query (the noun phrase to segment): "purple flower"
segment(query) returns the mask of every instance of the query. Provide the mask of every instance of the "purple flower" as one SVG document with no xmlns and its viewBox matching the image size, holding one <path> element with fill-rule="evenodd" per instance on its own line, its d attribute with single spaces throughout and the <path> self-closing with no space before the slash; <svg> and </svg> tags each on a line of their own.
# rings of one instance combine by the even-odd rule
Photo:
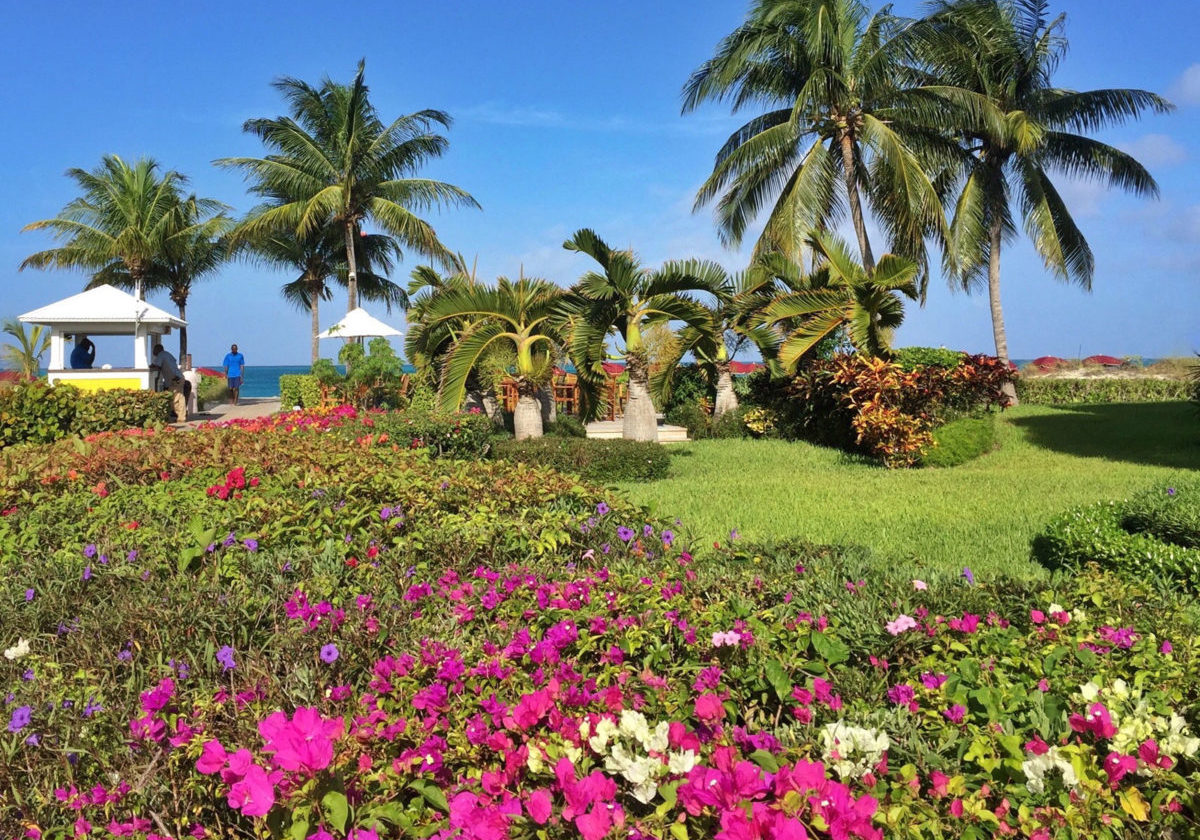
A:
<svg viewBox="0 0 1200 840">
<path fill-rule="evenodd" d="M 107 565 L 109 559 L 107 554 L 100 554 L 99 561 L 101 565 Z"/>
<path fill-rule="evenodd" d="M 213 553 L 216 548 L 216 543 L 211 543 L 205 549 L 206 553 Z"/>
<path fill-rule="evenodd" d="M 117 659 L 120 661 L 130 661 L 132 658 L 132 651 L 128 648 L 123 648 L 117 655 Z"/>
<path fill-rule="evenodd" d="M 610 507 L 604 502 L 600 502 L 596 507 L 596 511 L 599 516 L 604 516 L 610 512 Z"/>
<path fill-rule="evenodd" d="M 631 541 L 634 536 L 633 530 L 624 526 L 620 526 L 617 530 L 617 535 L 622 541 L 627 542 Z"/>
<path fill-rule="evenodd" d="M 971 585 L 975 585 L 975 578 L 973 573 L 969 567 L 964 567 L 962 574 L 962 577 Z"/>
<path fill-rule="evenodd" d="M 921 674 L 921 681 L 925 688 L 931 690 L 935 690 L 941 687 L 947 680 L 946 674 L 937 674 L 930 672 L 926 672 Z"/>
<path fill-rule="evenodd" d="M 606 554 L 610 553 L 611 549 L 611 545 L 607 542 L 602 544 L 601 548 L 602 554 Z"/>
<path fill-rule="evenodd" d="M 91 565 L 85 566 L 82 576 L 82 580 L 87 581 L 91 579 L 92 575 Z"/>
<path fill-rule="evenodd" d="M 35 678 L 35 671 L 31 668 L 23 672 L 22 677 L 22 681 L 33 681 Z"/>
<path fill-rule="evenodd" d="M 138 550 L 130 550 L 128 553 L 126 558 L 127 562 L 134 562 L 137 558 L 138 554 Z"/>
<path fill-rule="evenodd" d="M 328 664 L 331 664 L 339 658 L 339 651 L 336 645 L 331 643 L 322 647 L 320 651 L 320 656 L 321 660 Z"/>
<path fill-rule="evenodd" d="M 35 597 L 35 590 L 32 588 L 28 588 L 25 592 L 25 602 L 31 602 Z"/>
<path fill-rule="evenodd" d="M 36 746 L 40 745 L 40 737 L 38 733 L 33 733 L 25 739 L 25 743 L 30 746 Z"/>
<path fill-rule="evenodd" d="M 647 538 L 651 537 L 654 533 L 653 528 L 650 524 L 645 524 L 643 530 L 643 535 Z"/>
<path fill-rule="evenodd" d="M 231 547 L 236 541 L 235 533 L 231 531 L 225 539 L 223 540 L 222 545 L 225 547 Z"/>
<path fill-rule="evenodd" d="M 217 662 L 223 666 L 223 671 L 227 671 L 236 668 L 236 663 L 234 659 L 234 650 L 230 645 L 225 645 L 218 650 L 215 656 Z"/>
<path fill-rule="evenodd" d="M 1173 648 L 1172 644 L 1168 641 L 1164 640 L 1160 648 L 1160 653 L 1164 654 L 1168 654 L 1172 652 Z"/>
<path fill-rule="evenodd" d="M 385 521 L 391 517 L 393 512 L 392 508 L 386 507 L 380 510 L 379 516 L 381 521 Z"/>
<path fill-rule="evenodd" d="M 911 685 L 905 684 L 901 684 L 888 688 L 887 693 L 888 700 L 896 705 L 908 705 L 914 701 L 915 697 L 915 690 Z"/>
<path fill-rule="evenodd" d="M 674 538 L 674 533 L 670 530 L 664 530 L 661 535 L 663 544 L 667 546 L 672 545 Z"/>
<path fill-rule="evenodd" d="M 7 728 L 10 733 L 17 733 L 30 723 L 32 714 L 32 710 L 30 706 L 26 705 L 18 707 L 13 711 Z"/>
<path fill-rule="evenodd" d="M 243 544 L 248 551 L 252 552 L 256 552 L 258 549 L 258 542 L 254 539 L 248 538 L 243 541 Z"/>
<path fill-rule="evenodd" d="M 736 528 L 730 531 L 730 540 L 735 541 L 739 539 L 739 534 Z"/>
<path fill-rule="evenodd" d="M 83 550 L 83 556 L 88 559 L 92 559 L 96 556 L 97 550 L 95 544 L 88 544 Z"/>
<path fill-rule="evenodd" d="M 1169 487 L 1166 492 L 1170 496 L 1174 496 L 1176 493 L 1176 489 L 1173 487 Z"/>
<path fill-rule="evenodd" d="M 100 703 L 95 702 L 95 698 L 93 694 L 89 698 L 82 712 L 83 718 L 88 718 L 105 709 Z"/>
<path fill-rule="evenodd" d="M 965 718 L 967 709 L 962 704 L 955 704 L 943 712 L 943 715 L 951 722 L 955 724 L 962 724 Z"/>
</svg>

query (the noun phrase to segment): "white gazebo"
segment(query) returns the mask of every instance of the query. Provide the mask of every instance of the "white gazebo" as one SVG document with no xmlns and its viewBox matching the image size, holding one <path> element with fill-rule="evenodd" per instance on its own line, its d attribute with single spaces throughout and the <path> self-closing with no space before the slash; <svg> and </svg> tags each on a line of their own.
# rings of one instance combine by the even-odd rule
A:
<svg viewBox="0 0 1200 840">
<path fill-rule="evenodd" d="M 188 326 L 185 321 L 111 285 L 103 285 L 72 296 L 19 316 L 19 322 L 48 326 L 51 332 L 50 359 L 48 367 L 49 384 L 64 382 L 86 390 L 98 390 L 114 388 L 149 389 L 152 385 L 152 372 L 148 367 L 151 348 L 173 329 Z M 70 369 L 67 363 L 66 338 L 74 334 L 114 336 L 125 335 L 133 337 L 133 367 L 110 366 L 91 369 Z"/>
<path fill-rule="evenodd" d="M 318 335 L 318 339 L 340 338 L 389 337 L 403 335 L 400 331 L 373 317 L 364 309 L 360 307 L 350 311 L 340 320 L 328 329 Z"/>
</svg>

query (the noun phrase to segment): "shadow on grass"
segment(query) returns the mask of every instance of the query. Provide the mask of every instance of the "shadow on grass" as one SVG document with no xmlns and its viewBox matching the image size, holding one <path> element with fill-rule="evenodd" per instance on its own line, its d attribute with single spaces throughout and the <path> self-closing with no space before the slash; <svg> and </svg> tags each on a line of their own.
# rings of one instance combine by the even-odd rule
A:
<svg viewBox="0 0 1200 840">
<path fill-rule="evenodd" d="M 1174 401 L 1169 403 L 1115 404 L 1064 406 L 1059 413 L 1009 418 L 1011 424 L 1023 430 L 1032 446 L 1075 456 L 1175 468 L 1200 469 L 1200 420 L 1193 405 Z"/>
</svg>

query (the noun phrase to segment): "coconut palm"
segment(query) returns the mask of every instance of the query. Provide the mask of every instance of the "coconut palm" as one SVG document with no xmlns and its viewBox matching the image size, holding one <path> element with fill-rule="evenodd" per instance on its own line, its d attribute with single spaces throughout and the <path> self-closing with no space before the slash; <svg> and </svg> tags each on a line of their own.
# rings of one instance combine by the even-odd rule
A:
<svg viewBox="0 0 1200 840">
<path fill-rule="evenodd" d="M 1158 186 L 1147 170 L 1130 155 L 1082 133 L 1136 118 L 1145 112 L 1163 113 L 1173 108 L 1165 99 L 1145 90 L 1113 89 L 1080 92 L 1053 86 L 1052 75 L 1067 49 L 1063 16 L 1049 20 L 1046 0 L 962 0 L 938 3 L 919 31 L 924 59 L 943 84 L 929 88 L 948 101 L 990 118 L 973 120 L 968 112 L 956 123 L 967 153 L 956 184 L 954 211 L 946 240 L 946 265 L 953 276 L 969 289 L 987 283 L 997 356 L 1007 363 L 1009 357 L 1000 294 L 1002 244 L 1016 235 L 1014 201 L 1025 228 L 1048 269 L 1061 280 L 1090 289 L 1094 271 L 1093 254 L 1050 175 L 1091 179 L 1141 195 L 1157 196 Z"/>
<path fill-rule="evenodd" d="M 358 306 L 359 272 L 353 242 L 368 221 L 395 240 L 398 248 L 409 249 L 445 264 L 453 260 L 430 225 L 416 213 L 445 205 L 479 206 L 468 193 L 445 182 L 412 177 L 424 164 L 446 151 L 448 141 L 432 129 L 450 126 L 450 118 L 441 111 L 423 110 L 384 124 L 370 102 L 364 78 L 365 64 L 360 61 L 355 79 L 347 86 L 325 78 L 319 89 L 295 78 L 282 78 L 273 84 L 289 104 L 292 116 L 247 120 L 243 129 L 259 137 L 272 153 L 262 158 L 237 157 L 218 160 L 216 165 L 242 169 L 251 181 L 251 192 L 273 199 L 239 226 L 239 236 L 250 236 L 288 226 L 301 238 L 326 225 L 334 225 L 342 232 L 348 267 L 348 311 Z"/>
<path fill-rule="evenodd" d="M 156 262 L 164 257 L 169 238 L 185 236 L 190 228 L 180 220 L 181 189 L 188 179 L 174 171 L 159 172 L 159 165 L 150 158 L 141 158 L 131 166 L 116 155 L 106 155 L 99 166 L 91 172 L 72 167 L 67 173 L 81 188 L 83 194 L 66 205 L 57 217 L 27 224 L 23 231 L 48 230 L 65 244 L 35 253 L 24 260 L 19 268 L 51 268 L 82 269 L 93 274 L 104 272 L 126 272 L 136 297 L 143 298 L 147 279 Z"/>
<path fill-rule="evenodd" d="M 602 270 L 586 272 L 573 288 L 563 310 L 571 329 L 570 349 L 581 381 L 595 388 L 604 378 L 602 363 L 606 357 L 606 338 L 614 331 L 621 342 L 628 376 L 628 395 L 623 422 L 623 438 L 658 441 L 656 413 L 649 387 L 649 368 L 642 339 L 643 330 L 650 324 L 675 321 L 699 328 L 709 318 L 706 308 L 688 294 L 710 290 L 718 285 L 724 272 L 717 264 L 697 261 L 669 262 L 657 271 L 643 267 L 631 251 L 613 250 L 591 229 L 581 229 L 563 244 L 566 249 L 592 256 Z M 595 405 L 583 400 L 584 415 L 595 412 Z"/>
<path fill-rule="evenodd" d="M 756 251 L 779 250 L 799 262 L 804 242 L 812 232 L 831 228 L 848 208 L 864 267 L 870 270 L 875 262 L 867 231 L 864 198 L 888 235 L 892 250 L 925 265 L 924 237 L 945 225 L 940 200 L 925 167 L 950 153 L 933 117 L 942 109 L 929 94 L 907 85 L 905 26 L 887 7 L 872 16 L 859 0 L 755 0 L 744 23 L 718 44 L 716 54 L 693 73 L 684 89 L 684 113 L 710 101 L 730 102 L 734 112 L 767 107 L 734 132 L 717 154 L 713 172 L 697 193 L 696 210 L 720 196 L 716 210 L 718 230 L 725 243 L 739 245 L 748 226 L 765 210 L 768 216 Z"/>
<path fill-rule="evenodd" d="M 300 239 L 290 230 L 239 241 L 236 251 L 253 262 L 284 270 L 299 271 L 299 275 L 280 288 L 285 300 L 310 313 L 311 361 L 319 360 L 320 302 L 332 299 L 331 280 L 344 286 L 349 282 L 343 237 L 339 228 L 326 227 Z M 409 300 L 403 289 L 388 279 L 396 253 L 395 242 L 389 237 L 374 234 L 358 237 L 355 242 L 360 294 L 364 299 L 383 303 L 390 313 L 393 304 L 405 310 Z"/>
<path fill-rule="evenodd" d="M 2 332 L 11 336 L 17 340 L 17 344 L 6 344 L 0 348 L 0 356 L 11 369 L 15 370 L 22 376 L 31 380 L 38 377 L 41 365 L 41 358 L 50 347 L 50 332 L 42 325 L 33 326 L 27 334 L 24 324 L 15 319 L 9 319 L 3 323 Z"/>
<path fill-rule="evenodd" d="M 513 419 L 515 436 L 519 440 L 542 435 L 543 425 L 537 392 L 552 376 L 555 351 L 566 339 L 559 312 L 564 290 L 544 280 L 524 278 L 514 281 L 501 277 L 494 287 L 464 284 L 431 297 L 423 322 L 431 328 L 441 324 L 468 324 L 461 332 L 456 332 L 442 365 L 439 400 L 442 410 L 453 411 L 460 408 L 466 395 L 468 379 L 490 353 L 510 353 L 513 359 L 512 374 L 519 395 Z"/>
<path fill-rule="evenodd" d="M 915 300 L 918 294 L 915 281 L 920 269 L 913 260 L 890 254 L 883 255 L 873 269 L 868 270 L 853 258 L 846 243 L 830 233 L 818 233 L 808 240 L 819 266 L 803 281 L 805 286 L 777 298 L 762 311 L 761 324 L 782 330 L 778 353 L 779 361 L 786 371 L 794 371 L 801 358 L 822 340 L 843 329 L 858 352 L 874 356 L 886 355 L 890 349 L 892 336 L 903 320 L 903 303 L 899 294 Z M 795 281 L 783 276 L 784 285 L 796 286 Z"/>
<path fill-rule="evenodd" d="M 685 355 L 691 353 L 714 390 L 713 417 L 717 418 L 738 408 L 738 399 L 734 389 L 731 362 L 738 351 L 752 344 L 765 359 L 772 360 L 777 352 L 777 333 L 758 322 L 758 316 L 773 300 L 778 292 L 777 278 L 769 272 L 756 269 L 730 274 L 714 265 L 711 276 L 716 282 L 712 287 L 713 301 L 705 306 L 707 318 L 698 325 L 684 327 L 679 333 L 673 347 L 673 354 L 652 378 L 652 390 L 655 397 L 664 403 L 669 399 L 675 371 Z"/>
<path fill-rule="evenodd" d="M 217 271 L 228 260 L 229 253 L 225 237 L 234 225 L 225 205 L 210 199 L 199 199 L 194 194 L 180 201 L 163 241 L 161 251 L 152 260 L 143 277 L 144 290 L 164 290 L 176 306 L 181 320 L 186 320 L 186 308 L 193 284 Z M 137 293 L 137 285 L 124 263 L 112 263 L 94 275 L 87 288 L 111 284 Z M 187 326 L 179 328 L 179 357 L 182 361 L 188 353 Z"/>
</svg>

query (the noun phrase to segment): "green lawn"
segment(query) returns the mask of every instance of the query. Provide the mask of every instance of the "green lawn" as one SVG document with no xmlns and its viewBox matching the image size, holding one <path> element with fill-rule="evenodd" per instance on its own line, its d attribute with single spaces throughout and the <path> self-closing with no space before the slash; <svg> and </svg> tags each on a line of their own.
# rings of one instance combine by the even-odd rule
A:
<svg viewBox="0 0 1200 840">
<path fill-rule="evenodd" d="M 882 559 L 913 561 L 920 567 L 1035 573 L 1039 570 L 1029 559 L 1029 542 L 1050 517 L 1076 504 L 1116 498 L 1186 471 L 1200 469 L 1200 419 L 1187 403 L 1062 407 L 1022 407 L 1006 412 L 999 425 L 999 449 L 969 463 L 949 469 L 885 470 L 840 452 L 803 443 L 749 440 L 703 440 L 673 448 L 672 476 L 659 482 L 620 485 L 634 501 L 651 506 L 659 515 L 680 517 L 685 529 L 706 543 L 727 540 L 735 527 L 743 539 L 798 537 L 820 542 L 866 545 Z"/>
</svg>

